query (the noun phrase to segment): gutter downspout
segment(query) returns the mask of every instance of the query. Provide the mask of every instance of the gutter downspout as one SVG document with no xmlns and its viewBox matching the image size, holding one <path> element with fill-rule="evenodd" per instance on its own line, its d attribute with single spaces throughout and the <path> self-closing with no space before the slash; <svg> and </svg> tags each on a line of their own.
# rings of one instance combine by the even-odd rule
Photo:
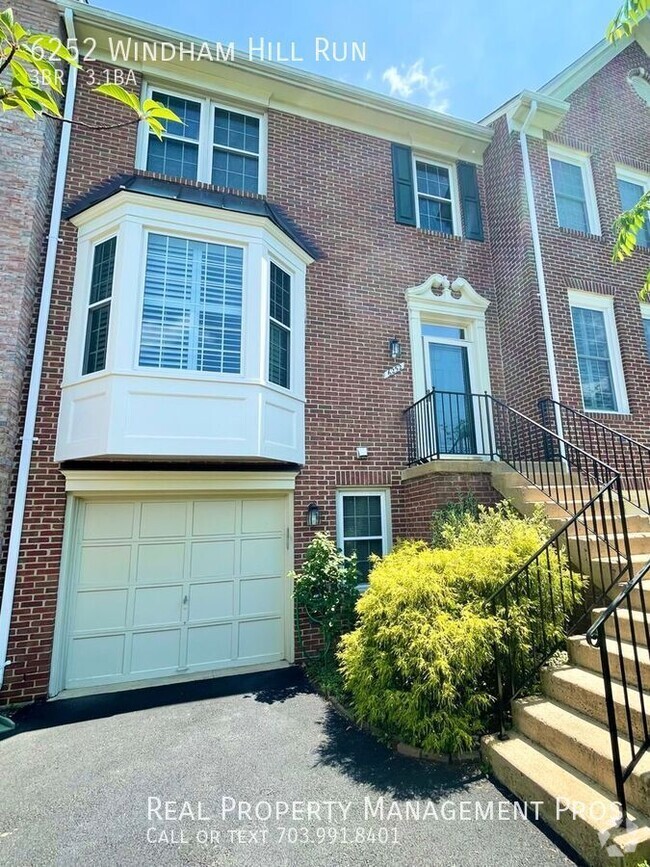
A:
<svg viewBox="0 0 650 867">
<path fill-rule="evenodd" d="M 3 682 L 5 669 L 11 662 L 7 655 L 28 483 L 31 462 L 44 357 L 60 228 L 71 133 L 71 124 L 63 122 L 60 140 L 41 294 L 24 424 L 8 548 L 6 570 L 0 610 L 0 689 Z M 63 119 L 68 120 L 72 119 L 77 83 L 77 69 L 70 65 L 65 97 Z M 64 21 L 68 39 L 75 40 L 75 34 L 72 9 L 66 8 L 64 12 Z"/>
<path fill-rule="evenodd" d="M 547 292 L 541 249 L 532 178 L 527 139 L 527 130 L 537 110 L 538 105 L 536 100 L 532 100 L 529 111 L 521 127 L 519 136 L 522 155 L 527 201 L 530 218 L 535 263 L 541 308 L 544 337 L 551 389 L 551 396 L 554 401 L 560 402 L 560 395 Z M 554 406 L 557 434 L 563 439 L 563 427 L 558 407 Z"/>
</svg>

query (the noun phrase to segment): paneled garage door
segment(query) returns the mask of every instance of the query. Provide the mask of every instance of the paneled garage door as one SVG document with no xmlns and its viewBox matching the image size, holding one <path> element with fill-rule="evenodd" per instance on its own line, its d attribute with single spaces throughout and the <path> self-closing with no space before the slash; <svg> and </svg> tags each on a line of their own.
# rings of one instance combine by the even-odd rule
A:
<svg viewBox="0 0 650 867">
<path fill-rule="evenodd" d="M 139 501 L 87 501 L 80 505 L 66 627 L 64 687 L 77 688 L 233 667 L 269 664 L 286 658 L 288 643 L 287 612 L 290 602 L 287 581 L 288 498 L 280 497 L 233 499 L 150 499 Z"/>
</svg>

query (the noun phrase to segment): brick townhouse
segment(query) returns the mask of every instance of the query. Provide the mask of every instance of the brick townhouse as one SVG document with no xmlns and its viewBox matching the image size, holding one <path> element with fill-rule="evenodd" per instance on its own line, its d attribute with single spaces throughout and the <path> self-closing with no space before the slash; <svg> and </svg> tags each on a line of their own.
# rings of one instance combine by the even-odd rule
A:
<svg viewBox="0 0 650 867">
<path fill-rule="evenodd" d="M 650 423 L 650 308 L 639 305 L 638 294 L 650 257 L 647 229 L 637 256 L 625 265 L 611 265 L 612 219 L 650 184 L 650 141 L 645 78 L 650 40 L 646 21 L 633 41 L 598 46 L 538 92 L 525 91 L 478 124 L 459 120 L 283 66 L 237 58 L 233 62 L 126 60 L 117 68 L 109 56 L 109 38 L 189 43 L 188 38 L 82 4 L 41 1 L 42 27 L 52 29 L 64 8 L 68 36 L 94 48 L 70 95 L 75 117 L 100 127 L 124 121 L 123 110 L 89 91 L 92 81 L 118 80 L 171 106 L 185 125 L 170 124 L 161 143 L 136 124 L 109 131 L 75 128 L 59 149 L 57 177 L 64 199 L 45 327 L 35 333 L 34 356 L 43 351 L 43 375 L 30 391 L 37 404 L 34 432 L 21 445 L 29 475 L 15 481 L 14 521 L 9 521 L 2 623 L 11 624 L 1 698 L 6 702 L 288 664 L 296 655 L 291 582 L 286 578 L 317 529 L 328 529 L 347 553 L 357 551 L 363 581 L 370 553 L 385 554 L 397 537 L 427 537 L 432 509 L 470 490 L 484 503 L 499 497 L 490 485 L 489 398 L 493 394 L 531 416 L 543 396 L 553 398 L 647 442 Z M 14 344 L 2 375 L 12 381 L 10 438 L 16 447 L 17 394 L 23 377 L 34 276 L 25 290 L 26 258 L 37 263 L 53 161 L 50 131 L 36 124 L 28 142 L 21 126 L 0 129 L 11 150 L 10 173 L 18 183 L 31 160 L 42 174 L 23 205 L 20 240 L 33 251 L 11 259 L 17 282 L 3 284 L 2 307 L 21 308 L 23 321 L 1 323 Z M 434 419 L 403 412 L 434 388 Z"/>
</svg>

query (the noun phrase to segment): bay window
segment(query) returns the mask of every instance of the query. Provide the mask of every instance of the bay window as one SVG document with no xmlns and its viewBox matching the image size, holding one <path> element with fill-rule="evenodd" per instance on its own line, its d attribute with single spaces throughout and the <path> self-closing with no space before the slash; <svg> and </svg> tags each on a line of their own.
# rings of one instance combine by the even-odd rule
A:
<svg viewBox="0 0 650 867">
<path fill-rule="evenodd" d="M 93 204 L 72 218 L 79 231 L 76 269 L 65 363 L 56 452 L 58 461 L 105 456 L 139 456 L 259 459 L 298 464 L 304 462 L 304 330 L 306 265 L 314 259 L 293 236 L 256 209 L 251 212 L 151 196 L 148 187 L 146 195 L 122 189 L 106 200 Z"/>
<path fill-rule="evenodd" d="M 148 237 L 139 361 L 140 366 L 240 374 L 243 276 L 243 248 L 150 233 Z"/>
</svg>

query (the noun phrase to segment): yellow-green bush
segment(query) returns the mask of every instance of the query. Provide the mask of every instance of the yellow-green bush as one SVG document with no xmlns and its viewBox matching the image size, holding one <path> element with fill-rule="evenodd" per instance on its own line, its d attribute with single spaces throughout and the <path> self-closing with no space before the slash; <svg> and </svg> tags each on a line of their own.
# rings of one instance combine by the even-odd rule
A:
<svg viewBox="0 0 650 867">
<path fill-rule="evenodd" d="M 523 590 L 520 600 L 509 602 L 507 620 L 501 605 L 487 605 L 488 598 L 536 552 L 551 532 L 540 516 L 523 520 L 505 505 L 454 521 L 454 534 L 445 540 L 449 547 L 435 549 L 423 542 L 404 542 L 375 564 L 370 576 L 370 586 L 357 605 L 358 627 L 343 638 L 339 657 L 345 685 L 357 717 L 383 731 L 386 736 L 435 752 L 456 753 L 472 748 L 486 727 L 494 694 L 494 650 L 507 640 L 517 643 L 514 658 L 527 658 L 540 626 L 539 599 Z M 545 574 L 542 604 L 571 592 L 572 578 L 562 558 L 549 561 Z M 551 624 L 547 637 L 550 641 L 557 629 Z"/>
</svg>

